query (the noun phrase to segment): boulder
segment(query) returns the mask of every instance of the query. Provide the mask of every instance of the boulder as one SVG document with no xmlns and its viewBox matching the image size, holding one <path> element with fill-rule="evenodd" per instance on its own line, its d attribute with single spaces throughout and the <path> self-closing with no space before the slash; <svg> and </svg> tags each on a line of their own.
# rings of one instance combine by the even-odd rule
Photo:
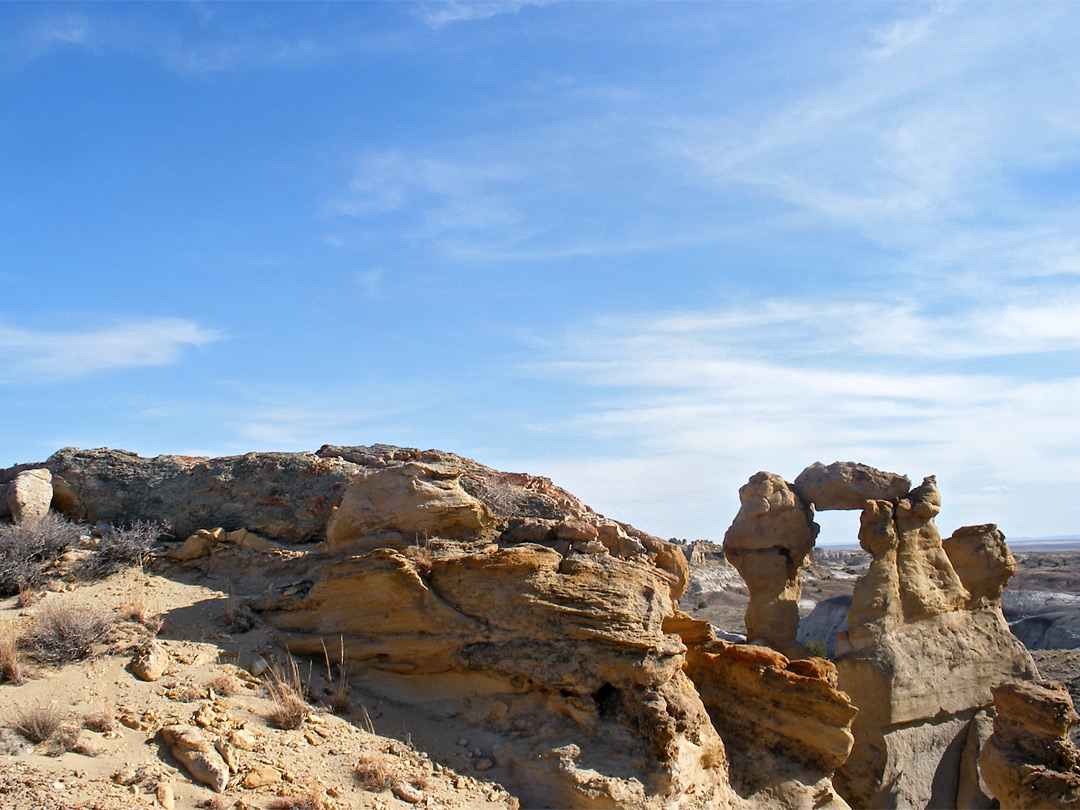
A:
<svg viewBox="0 0 1080 810">
<path fill-rule="evenodd" d="M 907 476 L 882 471 L 861 463 L 849 462 L 837 462 L 827 465 L 816 462 L 796 476 L 793 487 L 805 503 L 820 511 L 831 510 L 861 510 L 866 501 L 885 500 L 895 503 L 909 493 L 911 482 Z"/>
<path fill-rule="evenodd" d="M 49 511 L 53 496 L 52 475 L 48 469 L 39 468 L 18 471 L 11 480 L 0 489 L 0 493 L 6 509 L 16 523 L 33 522 L 43 518 Z"/>
<path fill-rule="evenodd" d="M 726 560 L 735 567 L 746 582 L 750 593 L 750 600 L 745 619 L 748 640 L 758 640 L 783 652 L 799 657 L 806 652 L 796 640 L 799 621 L 798 608 L 801 592 L 799 573 L 815 541 L 819 528 L 813 521 L 811 511 L 782 477 L 766 472 L 758 472 L 740 490 L 740 510 L 724 537 L 723 549 Z"/>
<path fill-rule="evenodd" d="M 993 732 L 983 748 L 980 760 L 985 781 L 1003 808 L 1052 810 L 1080 808 L 1080 751 L 1069 739 L 1069 730 L 1080 722 L 1067 689 L 1063 684 L 1048 682 L 1001 683 L 993 689 L 997 714 L 993 723 Z"/>
<path fill-rule="evenodd" d="M 418 462 L 405 463 L 361 473 L 352 479 L 339 506 L 333 509 L 326 529 L 328 549 L 340 548 L 345 542 L 358 540 L 385 532 L 398 532 L 409 543 L 431 537 L 463 539 L 481 536 L 494 527 L 494 519 L 487 506 L 464 490 L 460 480 L 463 473 L 443 469 Z M 363 546 L 354 544 L 352 548 L 362 550 Z"/>
<path fill-rule="evenodd" d="M 993 604 L 1000 604 L 1003 589 L 1016 570 L 1016 561 L 1006 544 L 1004 536 L 993 523 L 959 528 L 949 538 L 943 541 L 943 547 L 953 567 L 970 596 L 967 607 L 972 608 Z"/>
<path fill-rule="evenodd" d="M 162 736 L 174 756 L 188 772 L 195 781 L 206 785 L 216 792 L 221 793 L 224 789 L 229 777 L 229 769 L 219 753 L 194 725 L 170 725 L 161 729 Z"/>
<path fill-rule="evenodd" d="M 168 652 L 160 642 L 153 640 L 139 650 L 135 655 L 130 665 L 132 673 L 142 681 L 156 681 L 165 673 L 170 660 Z"/>
</svg>

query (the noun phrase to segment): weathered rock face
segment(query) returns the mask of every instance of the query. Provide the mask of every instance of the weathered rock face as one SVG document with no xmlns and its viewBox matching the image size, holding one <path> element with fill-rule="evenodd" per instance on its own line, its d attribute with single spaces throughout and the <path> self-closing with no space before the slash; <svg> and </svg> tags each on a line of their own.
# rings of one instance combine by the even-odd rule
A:
<svg viewBox="0 0 1080 810">
<path fill-rule="evenodd" d="M 782 652 L 791 651 L 789 629 L 797 627 L 798 567 L 785 568 L 747 550 L 786 548 L 778 539 L 794 533 L 791 526 L 810 521 L 812 504 L 821 509 L 862 509 L 859 544 L 874 557 L 866 574 L 854 587 L 846 631 L 838 634 L 835 647 L 839 685 L 859 710 L 852 726 L 855 741 L 850 756 L 835 776 L 836 787 L 852 806 L 871 808 L 985 806 L 988 800 L 976 769 L 985 709 L 992 704 L 991 687 L 1002 682 L 1036 677 L 1034 662 L 1009 630 L 1000 609 L 1000 592 L 1015 566 L 1000 534 L 993 525 L 965 528 L 943 543 L 933 521 L 942 504 L 933 476 L 912 490 L 908 478 L 857 464 L 837 462 L 831 465 L 812 464 L 789 486 L 778 476 L 759 472 L 739 494 L 743 505 L 725 540 L 725 551 L 750 588 L 754 634 Z M 786 554 L 800 565 L 816 535 L 815 525 Z"/>
<path fill-rule="evenodd" d="M 1003 589 L 1016 570 L 1016 561 L 1005 543 L 1004 536 L 993 523 L 959 528 L 950 538 L 943 541 L 943 547 L 954 569 L 970 596 L 966 606 L 971 609 L 1000 603 Z"/>
<path fill-rule="evenodd" d="M 798 656 L 805 653 L 796 640 L 799 620 L 798 605 L 801 594 L 799 573 L 820 529 L 813 521 L 811 511 L 782 477 L 759 471 L 740 490 L 740 511 L 725 535 L 723 548 L 726 559 L 735 566 L 749 587 L 750 600 L 745 619 L 748 640 L 760 640 L 778 650 Z"/>
<path fill-rule="evenodd" d="M 969 556 L 965 569 L 979 596 L 969 593 L 954 569 L 932 519 L 940 511 L 941 497 L 931 476 L 897 503 L 875 499 L 864 506 L 859 542 L 874 558 L 866 575 L 856 585 L 848 617 L 849 630 L 837 638 L 837 662 L 841 684 L 861 711 L 855 722 L 856 745 L 846 765 L 837 773 L 837 785 L 852 804 L 868 807 L 956 806 L 961 784 L 978 784 L 977 773 L 962 771 L 964 742 L 971 732 L 973 718 L 992 702 L 991 687 L 1006 681 L 1036 677 L 1036 669 L 1028 653 L 1010 632 L 999 607 L 1000 586 L 1005 582 L 1003 547 L 994 545 L 997 563 L 986 558 L 986 544 L 980 552 L 977 537 L 993 538 L 991 529 L 961 530 L 951 545 L 958 557 Z M 978 757 L 967 757 L 968 770 L 974 767 Z"/>
<path fill-rule="evenodd" d="M 331 508 L 341 500 L 348 482 L 361 468 L 338 459 L 324 459 L 309 453 L 253 453 L 242 456 L 211 459 L 174 456 L 147 458 L 118 450 L 83 450 L 64 448 L 44 462 L 53 475 L 54 507 L 72 519 L 119 524 L 136 520 L 166 520 L 176 535 L 183 537 L 200 528 L 221 526 L 228 530 L 244 528 L 268 537 L 303 542 L 323 537 Z"/>
<path fill-rule="evenodd" d="M 1069 738 L 1069 729 L 1080 722 L 1067 689 L 1061 684 L 1048 682 L 1000 684 L 993 689 L 997 713 L 993 725 L 993 732 L 982 749 L 981 760 L 983 777 L 1002 807 L 1020 810 L 1080 808 L 1080 752 Z"/>
<path fill-rule="evenodd" d="M 473 538 L 491 532 L 495 521 L 487 506 L 464 490 L 461 485 L 462 472 L 441 470 L 430 465 L 417 462 L 406 462 L 399 465 L 362 472 L 352 479 L 339 506 L 334 507 L 327 526 L 327 544 L 330 549 L 339 548 L 348 541 L 371 537 L 386 532 L 397 532 L 408 543 L 429 537 L 454 538 Z M 383 538 L 374 547 L 386 545 Z"/>
<path fill-rule="evenodd" d="M 853 462 L 837 462 L 827 465 L 815 462 L 796 477 L 793 487 L 805 503 L 820 511 L 831 510 L 861 510 L 866 501 L 879 500 L 897 502 L 909 492 L 911 483 L 909 477 L 879 470 L 867 465 Z"/>
<path fill-rule="evenodd" d="M 53 496 L 52 476 L 48 469 L 39 468 L 17 471 L 8 483 L 0 485 L 0 501 L 6 511 L 2 515 L 10 515 L 16 523 L 32 522 L 44 517 L 48 513 Z"/>
<path fill-rule="evenodd" d="M 664 793 L 691 791 L 720 803 L 727 792 L 724 748 L 682 666 L 684 649 L 677 636 L 664 633 L 663 621 L 674 612 L 675 576 L 650 562 L 648 555 L 625 561 L 607 554 L 563 554 L 550 547 L 527 543 L 476 551 L 459 542 L 439 541 L 425 547 L 385 548 L 326 560 L 305 597 L 290 599 L 273 595 L 255 606 L 270 622 L 287 632 L 282 641 L 296 654 L 322 654 L 324 640 L 343 650 L 348 660 L 402 690 L 438 709 L 440 701 L 459 704 L 468 692 L 466 716 L 508 739 L 500 758 L 514 766 L 541 806 L 592 807 L 661 806 Z M 565 748 L 566 739 L 574 740 L 574 751 Z"/>
</svg>

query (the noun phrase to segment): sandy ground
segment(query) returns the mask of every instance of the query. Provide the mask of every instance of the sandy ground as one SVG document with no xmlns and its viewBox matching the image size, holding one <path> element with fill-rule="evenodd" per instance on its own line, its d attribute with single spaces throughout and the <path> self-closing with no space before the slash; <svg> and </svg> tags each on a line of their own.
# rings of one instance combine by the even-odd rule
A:
<svg viewBox="0 0 1080 810">
<path fill-rule="evenodd" d="M 349 710 L 338 717 L 316 705 L 330 691 L 325 663 L 303 662 L 300 671 L 312 694 L 313 712 L 300 728 L 281 731 L 267 720 L 273 708 L 258 673 L 266 660 L 280 655 L 267 628 L 258 622 L 244 632 L 235 632 L 236 601 L 228 596 L 228 583 L 167 565 L 158 568 L 168 575 L 130 570 L 94 584 L 54 583 L 35 604 L 21 608 L 16 597 L 0 601 L 0 622 L 25 629 L 50 602 L 128 613 L 162 617 L 158 637 L 169 653 L 168 669 L 158 681 L 138 680 L 129 669 L 132 654 L 152 633 L 135 620 L 119 621 L 94 658 L 58 667 L 29 663 L 27 676 L 21 684 L 0 683 L 0 727 L 11 725 L 27 710 L 53 706 L 73 728 L 87 725 L 87 718 L 114 718 L 111 731 L 82 730 L 78 739 L 83 753 L 57 751 L 56 743 L 43 743 L 20 755 L 0 753 L 0 808 L 37 808 L 210 807 L 319 809 L 342 808 L 515 808 L 518 803 L 496 784 L 487 752 L 465 739 L 450 719 L 428 718 L 352 685 L 348 692 Z M 209 740 L 230 736 L 241 744 L 228 747 L 235 768 L 223 795 L 195 782 L 163 743 L 160 727 L 175 723 L 197 723 Z M 422 730 L 424 744 L 437 743 L 439 755 L 425 753 L 411 735 Z M 21 737 L 2 732 L 0 747 L 25 744 Z"/>
</svg>

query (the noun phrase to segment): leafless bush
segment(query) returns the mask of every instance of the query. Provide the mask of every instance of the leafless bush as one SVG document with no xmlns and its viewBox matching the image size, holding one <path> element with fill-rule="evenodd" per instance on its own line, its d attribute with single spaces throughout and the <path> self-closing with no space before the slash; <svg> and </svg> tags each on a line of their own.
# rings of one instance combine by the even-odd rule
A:
<svg viewBox="0 0 1080 810">
<path fill-rule="evenodd" d="M 242 691 L 243 687 L 241 681 L 235 675 L 230 672 L 221 671 L 217 674 L 208 682 L 208 686 L 217 694 L 226 697 L 232 696 Z"/>
<path fill-rule="evenodd" d="M 384 757 L 376 753 L 365 753 L 357 764 L 355 770 L 355 777 L 362 788 L 367 791 L 379 793 L 391 788 L 393 779 Z"/>
<path fill-rule="evenodd" d="M 275 727 L 286 730 L 299 728 L 310 714 L 310 707 L 305 699 L 306 691 L 305 685 L 301 679 L 298 667 L 294 659 L 290 656 L 285 666 L 273 665 L 268 672 L 270 679 L 265 685 L 273 706 L 268 718 Z"/>
<path fill-rule="evenodd" d="M 144 567 L 150 557 L 153 544 L 159 537 L 168 533 L 169 529 L 168 524 L 154 521 L 136 521 L 129 526 L 120 528 L 110 527 L 103 532 L 98 548 L 84 563 L 84 573 L 91 578 L 101 578 L 127 567 Z"/>
<path fill-rule="evenodd" d="M 330 810 L 333 806 L 329 801 L 324 790 L 314 786 L 310 786 L 301 793 L 272 800 L 268 806 L 273 810 Z"/>
<path fill-rule="evenodd" d="M 54 513 L 50 512 L 39 520 L 10 525 L 0 525 L 0 596 L 9 596 L 33 588 L 44 579 L 47 567 L 56 560 L 78 539 L 80 529 L 77 525 Z"/>
<path fill-rule="evenodd" d="M 114 710 L 110 707 L 104 704 L 83 717 L 83 727 L 91 731 L 107 734 L 115 730 L 117 726 L 117 722 Z"/>
<path fill-rule="evenodd" d="M 220 621 L 230 633 L 244 633 L 252 629 L 255 624 L 255 618 L 250 608 L 238 597 L 230 589 L 221 614 Z"/>
<path fill-rule="evenodd" d="M 16 684 L 22 683 L 24 674 L 21 653 L 19 647 L 19 637 L 11 622 L 4 622 L 0 627 L 0 680 Z"/>
<path fill-rule="evenodd" d="M 94 654 L 96 644 L 104 639 L 116 622 L 115 614 L 89 606 L 49 600 L 37 615 L 26 635 L 26 642 L 34 658 L 43 663 L 60 665 L 88 658 Z"/>
<path fill-rule="evenodd" d="M 51 739 L 59 732 L 65 721 L 65 713 L 55 704 L 29 706 L 18 709 L 11 721 L 11 727 L 32 743 L 38 744 Z"/>
</svg>

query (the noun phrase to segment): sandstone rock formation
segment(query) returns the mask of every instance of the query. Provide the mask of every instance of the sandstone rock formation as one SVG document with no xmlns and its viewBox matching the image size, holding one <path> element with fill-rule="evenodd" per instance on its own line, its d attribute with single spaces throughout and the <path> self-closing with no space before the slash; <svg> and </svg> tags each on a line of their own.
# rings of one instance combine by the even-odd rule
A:
<svg viewBox="0 0 1080 810">
<path fill-rule="evenodd" d="M 1020 810 L 1060 810 L 1080 808 L 1080 750 L 1069 740 L 1069 729 L 1080 722 L 1067 689 L 1062 684 L 1047 682 L 1002 683 L 993 689 L 997 714 L 993 723 L 993 732 L 981 751 L 982 776 L 1002 807 Z"/>
<path fill-rule="evenodd" d="M 833 790 L 830 776 L 848 758 L 853 742 L 851 724 L 857 712 L 847 695 L 837 689 L 837 672 L 832 663 L 818 658 L 792 661 L 770 648 L 744 644 L 733 644 L 716 639 L 710 624 L 677 613 L 664 626 L 679 635 L 687 646 L 686 668 L 727 748 L 733 786 L 746 796 L 758 788 L 792 779 L 803 788 L 789 789 L 787 799 L 797 806 L 801 803 L 814 807 L 842 807 L 846 805 Z"/>
<path fill-rule="evenodd" d="M 908 493 L 911 483 L 909 477 L 879 470 L 864 464 L 852 462 L 837 462 L 827 465 L 816 462 L 799 473 L 794 482 L 793 488 L 804 502 L 819 511 L 832 510 L 861 510 L 866 501 L 877 500 L 898 501 Z"/>
<path fill-rule="evenodd" d="M 801 594 L 799 572 L 816 540 L 818 526 L 812 521 L 812 512 L 783 478 L 767 472 L 758 472 L 740 490 L 740 510 L 724 537 L 724 556 L 739 572 L 750 589 L 750 600 L 745 619 L 748 640 L 765 643 L 782 652 L 801 657 L 805 652 L 796 641 L 799 620 L 798 605 Z"/>
<path fill-rule="evenodd" d="M 780 652 L 791 652 L 797 625 L 798 571 L 816 536 L 811 509 L 862 509 L 859 543 L 873 558 L 868 571 L 854 587 L 846 632 L 839 633 L 835 644 L 838 684 L 859 710 L 852 727 L 855 739 L 850 756 L 836 774 L 835 783 L 844 798 L 857 807 L 958 807 L 961 794 L 970 807 L 990 799 L 979 791 L 978 763 L 979 719 L 992 702 L 990 687 L 1003 682 L 1036 677 L 1035 663 L 1011 634 L 999 607 L 1001 590 L 1015 566 L 1000 534 L 993 525 L 964 528 L 943 544 L 934 522 L 942 503 L 932 475 L 910 491 L 908 478 L 846 461 L 829 465 L 813 464 L 788 485 L 779 476 L 758 472 L 740 492 L 742 506 L 725 539 L 725 551 L 747 581 L 752 598 L 746 622 L 750 637 L 760 637 Z M 785 550 L 786 568 L 772 560 L 770 574 L 765 576 L 762 549 Z M 783 539 L 794 536 L 802 539 L 784 546 Z"/>
<path fill-rule="evenodd" d="M 327 544 L 330 549 L 338 548 L 348 541 L 374 537 L 387 532 L 397 532 L 407 544 L 428 537 L 455 538 L 461 539 L 479 537 L 492 527 L 494 519 L 487 506 L 464 490 L 461 485 L 462 471 L 445 471 L 431 465 L 417 462 L 406 462 L 399 465 L 362 472 L 351 480 L 340 504 L 333 508 L 327 527 Z M 385 538 L 379 536 L 371 547 L 387 546 Z"/>
</svg>

